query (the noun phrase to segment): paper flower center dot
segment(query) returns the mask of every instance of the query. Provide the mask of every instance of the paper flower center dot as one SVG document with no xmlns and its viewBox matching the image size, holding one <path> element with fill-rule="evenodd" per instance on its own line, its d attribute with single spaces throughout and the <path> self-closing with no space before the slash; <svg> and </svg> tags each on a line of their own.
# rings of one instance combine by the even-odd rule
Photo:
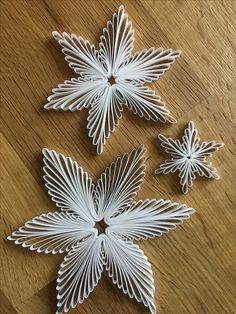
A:
<svg viewBox="0 0 236 314">
<path fill-rule="evenodd" d="M 97 222 L 96 221 L 95 227 L 97 230 L 99 235 L 101 234 L 105 234 L 106 229 L 108 226 L 104 220 L 103 218 L 102 220 L 101 220 Z"/>
<path fill-rule="evenodd" d="M 115 84 L 116 82 L 116 77 L 112 76 L 111 76 L 109 77 L 108 78 L 108 84 L 109 82 L 111 86 Z"/>
</svg>

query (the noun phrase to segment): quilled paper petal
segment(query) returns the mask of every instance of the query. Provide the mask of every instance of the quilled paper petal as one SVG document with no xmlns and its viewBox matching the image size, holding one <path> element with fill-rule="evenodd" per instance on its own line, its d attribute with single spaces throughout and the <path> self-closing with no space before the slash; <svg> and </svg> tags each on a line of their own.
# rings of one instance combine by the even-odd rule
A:
<svg viewBox="0 0 236 314">
<path fill-rule="evenodd" d="M 78 37 L 77 35 L 73 34 L 70 35 L 64 32 L 62 35 L 55 31 L 52 34 L 62 47 L 62 51 L 65 55 L 65 59 L 69 64 L 70 67 L 77 73 L 85 77 L 92 78 L 102 78 L 106 76 L 105 70 L 102 65 L 98 52 L 93 44 L 91 44 L 88 40 L 84 40 L 81 36 Z"/>
<path fill-rule="evenodd" d="M 179 51 L 175 51 L 171 49 L 164 50 L 163 48 L 150 48 L 149 50 L 145 49 L 140 52 L 136 52 L 127 62 L 122 65 L 117 74 L 121 80 L 135 81 L 141 83 L 149 83 L 157 79 L 167 71 L 174 62 L 176 58 L 180 56 L 181 52 Z"/>
<path fill-rule="evenodd" d="M 36 217 L 29 221 L 22 227 L 17 231 L 13 232 L 11 236 L 8 237 L 8 239 L 13 241 L 17 244 L 28 248 L 33 251 L 37 250 L 37 253 L 52 253 L 52 254 L 68 252 L 77 242 L 88 236 L 93 234 L 94 232 L 89 224 L 78 216 L 74 214 L 72 214 L 61 212 L 57 212 L 53 213 L 49 213 Z"/>
<path fill-rule="evenodd" d="M 143 181 L 145 165 L 145 156 L 144 158 L 145 149 L 143 144 L 136 149 L 132 150 L 130 153 L 126 153 L 123 157 L 119 158 L 108 167 L 98 180 L 95 195 L 96 193 L 96 199 L 98 211 L 98 215 L 100 219 L 104 219 L 108 223 L 111 216 L 116 213 L 129 203 L 136 194 L 140 187 Z"/>
<path fill-rule="evenodd" d="M 177 121 L 170 116 L 170 112 L 165 106 L 163 102 L 161 101 L 160 96 L 156 95 L 154 91 L 153 91 L 147 87 L 135 84 L 128 83 L 124 84 L 125 83 L 120 83 L 118 87 L 119 90 L 124 99 L 124 103 L 133 113 L 138 115 L 138 116 L 147 120 L 151 120 L 156 122 L 160 121 L 163 123 L 167 122 L 174 123 Z"/>
<path fill-rule="evenodd" d="M 110 224 L 108 229 L 110 233 L 113 233 L 121 237 L 125 240 L 139 240 L 143 239 L 152 238 L 156 236 L 160 236 L 168 232 L 172 229 L 176 229 L 176 225 L 181 224 L 184 220 L 189 218 L 192 213 L 194 213 L 194 208 L 189 208 L 184 204 L 174 203 L 169 200 L 157 199 L 147 199 L 143 201 L 133 202 L 128 208 L 124 209 L 121 213 L 110 220 Z"/>
<path fill-rule="evenodd" d="M 133 48 L 134 40 L 134 32 L 132 29 L 132 23 L 128 20 L 128 16 L 125 12 L 124 7 L 120 5 L 118 12 L 113 14 L 112 20 L 107 22 L 107 26 L 103 29 L 103 33 L 101 37 L 100 36 L 99 50 L 103 64 L 105 64 L 107 70 L 108 76 L 117 76 L 117 73 L 120 66 L 131 56 L 131 52 Z"/>
<path fill-rule="evenodd" d="M 67 312 L 71 308 L 75 308 L 78 303 L 81 304 L 86 299 L 96 286 L 101 276 L 103 269 L 102 241 L 103 237 L 92 236 L 79 243 L 69 252 L 64 259 L 64 260 L 58 273 L 57 286 L 58 293 L 57 297 L 58 301 L 57 305 L 58 309 L 57 314 Z"/>
<path fill-rule="evenodd" d="M 100 94 L 104 89 L 106 85 L 101 79 L 95 80 L 80 77 L 77 79 L 73 78 L 70 80 L 66 80 L 63 84 L 59 84 L 58 87 L 52 90 L 53 94 L 48 97 L 48 103 L 43 107 L 46 109 L 51 109 L 58 110 L 60 109 L 65 111 L 68 110 L 73 111 L 77 110 L 81 110 L 90 106 L 96 101 Z"/>
<path fill-rule="evenodd" d="M 110 234 L 104 241 L 105 250 L 104 248 L 106 269 L 114 284 L 131 298 L 135 298 L 138 302 L 142 302 L 145 306 L 149 308 L 152 314 L 156 313 L 156 309 L 154 301 L 154 293 L 155 289 L 153 275 L 150 263 L 144 253 L 139 247 L 139 246 L 129 241 L 124 241 L 120 239 L 117 239 Z"/>
<path fill-rule="evenodd" d="M 107 138 L 109 138 L 111 132 L 114 132 L 115 128 L 118 124 L 121 117 L 122 107 L 121 99 L 117 92 L 115 85 L 111 87 L 107 86 L 104 89 L 103 93 L 99 99 L 92 105 L 89 112 L 88 123 L 89 137 L 93 138 L 93 144 L 97 146 L 97 153 L 101 154 L 103 150 L 103 146 L 106 142 Z"/>
<path fill-rule="evenodd" d="M 93 200 L 94 186 L 91 177 L 74 161 L 70 158 L 51 150 L 45 149 L 43 150 L 44 160 L 44 178 L 48 192 L 52 199 L 61 210 L 74 212 L 75 213 L 90 223 L 93 224 L 96 217 L 96 212 Z"/>
</svg>

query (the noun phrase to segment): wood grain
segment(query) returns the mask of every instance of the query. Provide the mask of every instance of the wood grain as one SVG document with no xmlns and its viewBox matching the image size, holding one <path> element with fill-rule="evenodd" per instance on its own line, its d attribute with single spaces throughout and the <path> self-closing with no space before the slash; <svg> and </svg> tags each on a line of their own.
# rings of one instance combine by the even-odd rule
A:
<svg viewBox="0 0 236 314">
<path fill-rule="evenodd" d="M 77 113 L 46 111 L 42 109 L 52 88 L 73 76 L 51 34 L 52 30 L 74 32 L 96 43 L 106 22 L 119 5 L 120 1 L 90 1 L 6 0 L 1 2 L 1 107 L 0 128 L 1 243 L 1 260 L 0 313 L 47 314 L 55 312 L 56 306 L 55 279 L 62 257 L 36 254 L 15 246 L 6 240 L 7 235 L 34 216 L 56 209 L 48 197 L 42 181 L 42 148 L 47 147 L 75 158 L 95 179 L 113 159 L 141 143 L 147 146 L 147 172 L 144 184 L 139 194 L 139 198 L 163 197 L 185 203 L 197 209 L 197 213 L 188 221 L 166 236 L 141 243 L 153 266 L 156 288 L 156 303 L 160 314 L 174 313 L 181 314 L 193 313 L 226 314 L 236 313 L 236 215 L 235 211 L 236 199 L 235 189 L 236 165 L 236 61 L 236 1 L 151 1 L 123 1 L 135 28 L 135 50 L 153 46 L 180 49 L 184 52 L 168 73 L 151 86 L 158 91 L 179 122 L 172 126 L 152 123 L 140 119 L 125 110 L 120 125 L 105 146 L 104 153 L 98 157 L 87 135 L 86 125 L 87 111 Z M 187 196 L 180 194 L 177 175 L 154 176 L 153 171 L 166 157 L 156 137 L 160 133 L 174 137 L 181 136 L 184 127 L 190 119 L 195 120 L 201 139 L 223 141 L 226 145 L 212 159 L 221 176 L 221 181 L 197 179 Z M 146 309 L 124 295 L 104 276 L 101 282 L 85 303 L 70 313 L 149 313 Z"/>
</svg>

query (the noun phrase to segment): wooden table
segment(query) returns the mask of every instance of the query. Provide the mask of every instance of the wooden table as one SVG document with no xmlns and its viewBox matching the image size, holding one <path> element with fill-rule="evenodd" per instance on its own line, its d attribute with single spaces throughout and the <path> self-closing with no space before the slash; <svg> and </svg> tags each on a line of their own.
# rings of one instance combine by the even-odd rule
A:
<svg viewBox="0 0 236 314">
<path fill-rule="evenodd" d="M 142 143 L 147 147 L 147 172 L 143 186 L 138 195 L 140 199 L 145 198 L 162 197 L 185 203 L 197 209 L 194 216 L 168 235 L 141 243 L 153 266 L 156 287 L 155 298 L 160 314 L 174 313 L 181 314 L 194 313 L 225 314 L 236 313 L 236 218 L 235 213 L 236 191 L 236 128 L 236 63 L 236 1 L 123 1 L 135 29 L 135 50 L 156 46 L 183 50 L 182 55 L 161 79 L 151 85 L 160 95 L 179 122 L 173 126 L 144 121 L 126 110 L 120 124 L 105 146 L 103 155 L 98 156 L 87 135 L 86 123 L 87 115 L 86 110 L 74 113 L 58 111 L 47 111 L 42 108 L 53 87 L 74 75 L 64 60 L 59 48 L 50 35 L 53 30 L 77 33 L 97 44 L 101 30 L 119 5 L 120 1 L 47 1 L 2 0 L 1 5 L 1 128 L 0 168 L 1 186 L 1 288 L 0 313 L 46 314 L 55 312 L 56 306 L 55 280 L 62 255 L 35 254 L 6 240 L 7 235 L 33 217 L 55 209 L 43 185 L 42 172 L 42 147 L 48 147 L 76 159 L 95 179 L 112 160 Z M 180 193 L 177 175 L 154 175 L 153 171 L 166 157 L 157 140 L 158 133 L 173 137 L 181 136 L 184 128 L 189 120 L 194 120 L 203 140 L 223 141 L 226 145 L 211 159 L 221 175 L 221 180 L 197 179 L 193 187 L 186 196 Z M 126 296 L 104 275 L 102 280 L 85 303 L 69 313 L 149 313 L 144 307 Z"/>
</svg>

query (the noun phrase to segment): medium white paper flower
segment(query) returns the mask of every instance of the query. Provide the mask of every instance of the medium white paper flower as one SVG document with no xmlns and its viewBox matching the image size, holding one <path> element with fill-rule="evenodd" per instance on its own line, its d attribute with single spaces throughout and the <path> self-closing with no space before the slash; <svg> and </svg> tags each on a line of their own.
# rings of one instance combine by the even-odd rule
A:
<svg viewBox="0 0 236 314">
<path fill-rule="evenodd" d="M 103 146 L 110 135 L 118 124 L 124 105 L 134 113 L 149 120 L 165 122 L 176 122 L 171 116 L 158 95 L 152 90 L 142 84 L 149 83 L 156 80 L 168 70 L 175 59 L 180 55 L 180 51 L 175 51 L 171 49 L 156 48 L 145 49 L 132 55 L 134 40 L 134 31 L 123 6 L 120 6 L 118 13 L 114 13 L 112 20 L 107 22 L 100 39 L 98 51 L 93 44 L 86 40 L 73 34 L 62 33 L 62 35 L 57 32 L 52 33 L 54 37 L 62 47 L 62 51 L 65 55 L 65 59 L 69 64 L 69 66 L 80 76 L 66 81 L 53 90 L 53 94 L 48 99 L 48 103 L 43 107 L 49 109 L 74 111 L 89 108 L 88 124 L 89 136 L 93 139 L 93 144 L 97 146 L 97 153 L 101 154 L 103 150 Z"/>
<path fill-rule="evenodd" d="M 140 187 L 144 176 L 145 160 L 144 156 L 145 148 L 141 146 L 113 162 L 100 177 L 96 185 L 92 183 L 91 177 L 75 162 L 71 159 L 48 149 L 43 150 L 45 179 L 49 194 L 61 211 L 57 212 L 44 214 L 29 221 L 22 227 L 7 238 L 33 251 L 56 254 L 68 252 L 61 265 L 57 282 L 58 298 L 58 308 L 57 313 L 67 312 L 70 308 L 75 308 L 78 303 L 82 303 L 89 295 L 97 284 L 105 267 L 113 283 L 131 298 L 135 298 L 138 302 L 142 302 L 152 313 L 156 312 L 154 300 L 154 281 L 151 266 L 143 252 L 133 241 L 138 240 L 152 238 L 163 234 L 174 228 L 194 212 L 194 208 L 189 208 L 184 205 L 161 199 L 147 199 L 143 201 L 134 201 L 133 198 Z M 99 234 L 98 222 L 105 224 L 106 228 L 103 232 Z"/>
<path fill-rule="evenodd" d="M 196 178 L 196 174 L 200 176 L 204 176 L 210 178 L 219 179 L 219 175 L 217 174 L 217 170 L 211 166 L 211 163 L 206 160 L 207 157 L 211 157 L 214 152 L 224 145 L 223 143 L 217 143 L 213 141 L 209 142 L 205 142 L 199 143 L 200 140 L 197 136 L 198 132 L 195 128 L 194 122 L 192 121 L 188 123 L 188 127 L 184 131 L 184 135 L 182 138 L 182 144 L 178 139 L 166 138 L 165 136 L 161 135 L 158 136 L 161 141 L 161 146 L 164 147 L 166 152 L 170 154 L 172 158 L 167 160 L 157 169 L 155 171 L 156 174 L 162 173 L 166 174 L 170 172 L 174 172 L 179 171 L 180 183 L 182 187 L 182 192 L 186 194 L 188 192 L 188 188 L 193 186 L 193 182 Z"/>
</svg>

